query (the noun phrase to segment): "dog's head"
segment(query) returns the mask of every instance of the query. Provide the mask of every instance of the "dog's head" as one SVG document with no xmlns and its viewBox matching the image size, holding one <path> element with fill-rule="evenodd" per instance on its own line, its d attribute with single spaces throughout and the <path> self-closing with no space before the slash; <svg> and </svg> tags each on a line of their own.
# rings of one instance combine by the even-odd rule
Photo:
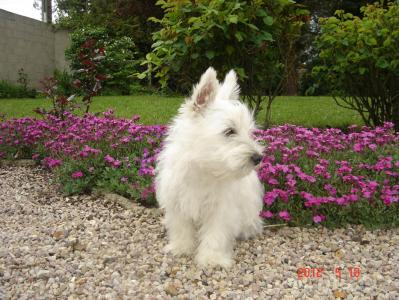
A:
<svg viewBox="0 0 399 300">
<path fill-rule="evenodd" d="M 228 73 L 221 84 L 217 79 L 216 71 L 210 67 L 201 77 L 200 82 L 194 87 L 192 95 L 180 109 L 182 123 L 180 127 L 184 127 L 181 138 L 185 139 L 190 152 L 190 156 L 197 165 L 217 177 L 240 177 L 250 173 L 261 161 L 263 148 L 255 140 L 253 134 L 255 127 L 253 116 L 245 104 L 239 102 L 239 88 L 236 75 L 233 70 Z"/>
</svg>

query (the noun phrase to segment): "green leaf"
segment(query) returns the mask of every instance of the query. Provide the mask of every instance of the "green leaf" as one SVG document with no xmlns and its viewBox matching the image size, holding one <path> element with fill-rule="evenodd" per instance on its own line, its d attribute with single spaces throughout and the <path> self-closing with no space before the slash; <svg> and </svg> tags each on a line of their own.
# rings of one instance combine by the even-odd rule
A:
<svg viewBox="0 0 399 300">
<path fill-rule="evenodd" d="M 241 42 L 243 39 L 242 33 L 239 31 L 238 30 L 235 34 L 235 36 L 237 40 L 237 41 Z"/>
<path fill-rule="evenodd" d="M 367 69 L 363 67 L 360 67 L 359 69 L 359 73 L 360 75 L 364 75 L 366 73 Z"/>
<path fill-rule="evenodd" d="M 260 37 L 262 41 L 273 41 L 273 37 L 272 36 L 269 32 L 263 31 L 262 33 L 261 31 Z"/>
<path fill-rule="evenodd" d="M 264 9 L 259 9 L 256 11 L 256 15 L 260 17 L 267 17 L 268 15 Z"/>
<path fill-rule="evenodd" d="M 199 35 L 197 35 L 193 37 L 193 42 L 196 44 L 203 39 L 203 37 Z"/>
<path fill-rule="evenodd" d="M 191 17 L 190 19 L 189 17 L 188 23 L 190 24 L 195 22 L 199 19 L 196 17 Z"/>
<path fill-rule="evenodd" d="M 235 70 L 237 73 L 239 77 L 239 78 L 243 79 L 247 78 L 245 71 L 243 68 L 235 68 Z"/>
<path fill-rule="evenodd" d="M 377 40 L 373 37 L 367 37 L 365 41 L 366 44 L 370 46 L 374 46 L 377 45 Z"/>
<path fill-rule="evenodd" d="M 396 69 L 399 65 L 399 59 L 395 59 L 397 60 L 392 60 L 391 63 L 391 68 Z"/>
<path fill-rule="evenodd" d="M 214 58 L 215 54 L 216 53 L 212 50 L 207 50 L 205 53 L 206 57 L 210 60 Z"/>
<path fill-rule="evenodd" d="M 250 23 L 246 24 L 246 25 L 252 29 L 256 30 L 257 32 L 259 29 L 259 28 L 253 24 Z"/>
<path fill-rule="evenodd" d="M 228 19 L 230 23 L 237 24 L 238 20 L 238 16 L 236 15 L 230 15 Z"/>
<path fill-rule="evenodd" d="M 384 69 L 389 67 L 390 65 L 390 63 L 383 58 L 381 58 L 383 57 L 379 58 L 376 64 L 379 68 L 383 68 Z"/>
<path fill-rule="evenodd" d="M 389 37 L 384 41 L 383 46 L 385 47 L 389 47 L 392 43 L 392 39 Z"/>
<path fill-rule="evenodd" d="M 229 46 L 226 46 L 226 51 L 230 56 L 234 51 L 234 47 L 231 46 L 231 45 L 227 45 Z"/>
<path fill-rule="evenodd" d="M 272 25 L 274 21 L 273 18 L 274 17 L 268 16 L 264 17 L 263 20 L 264 24 L 268 26 Z"/>
</svg>

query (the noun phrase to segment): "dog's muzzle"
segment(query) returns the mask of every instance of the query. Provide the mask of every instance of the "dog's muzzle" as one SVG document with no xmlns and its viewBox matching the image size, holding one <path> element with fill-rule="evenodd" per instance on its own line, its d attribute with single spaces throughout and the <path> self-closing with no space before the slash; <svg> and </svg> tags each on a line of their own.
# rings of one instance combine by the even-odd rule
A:
<svg viewBox="0 0 399 300">
<path fill-rule="evenodd" d="M 264 157 L 258 154 L 255 154 L 251 156 L 251 161 L 255 164 L 253 165 L 258 165 L 262 160 L 263 158 Z"/>
</svg>

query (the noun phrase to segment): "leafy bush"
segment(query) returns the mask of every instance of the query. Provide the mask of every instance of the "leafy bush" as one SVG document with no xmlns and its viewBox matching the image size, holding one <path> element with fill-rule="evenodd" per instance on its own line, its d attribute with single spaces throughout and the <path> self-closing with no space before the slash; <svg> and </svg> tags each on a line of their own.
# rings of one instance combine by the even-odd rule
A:
<svg viewBox="0 0 399 300">
<path fill-rule="evenodd" d="M 94 39 L 87 39 L 81 46 L 79 54 L 79 62 L 81 69 L 75 75 L 79 75 L 79 79 L 73 80 L 73 77 L 65 71 L 61 72 L 56 70 L 53 77 L 48 77 L 41 81 L 43 87 L 42 92 L 45 96 L 52 104 L 52 109 L 48 110 L 39 107 L 33 111 L 43 116 L 51 115 L 63 119 L 66 112 L 72 113 L 75 109 L 80 108 L 82 103 L 85 107 L 85 113 L 88 113 L 94 96 L 98 95 L 103 86 L 102 82 L 108 78 L 102 72 L 102 67 L 101 62 L 106 56 L 103 48 L 97 48 L 97 41 Z M 76 101 L 76 94 L 82 95 L 81 104 Z"/>
<path fill-rule="evenodd" d="M 0 84 L 0 98 L 35 98 L 35 93 L 34 95 L 26 94 L 26 92 L 24 88 L 20 85 L 15 85 L 1 79 Z"/>
<path fill-rule="evenodd" d="M 58 26 L 74 31 L 82 28 L 93 27 L 102 27 L 106 28 L 111 39 L 125 36 L 130 37 L 136 42 L 140 58 L 144 58 L 145 54 L 151 49 L 151 33 L 158 29 L 158 25 L 148 21 L 149 17 L 154 16 L 161 17 L 162 11 L 159 7 L 155 5 L 156 0 L 139 1 L 125 0 L 89 0 L 85 1 L 65 0 L 55 0 L 54 8 L 58 17 L 56 21 Z"/>
<path fill-rule="evenodd" d="M 260 179 L 265 185 L 265 209 L 261 214 L 268 223 L 290 222 L 288 224 L 305 226 L 320 223 L 329 227 L 342 226 L 348 223 L 355 224 L 363 224 L 369 227 L 399 226 L 399 134 L 393 132 L 391 123 L 387 123 L 382 127 L 372 129 L 364 127 L 359 130 L 353 125 L 347 134 L 338 129 L 308 129 L 290 125 L 286 125 L 255 132 L 258 139 L 266 145 L 266 153 L 258 173 Z M 68 193 L 88 192 L 95 188 L 107 189 L 134 199 L 144 204 L 155 204 L 153 181 L 155 162 L 165 130 L 165 126 L 144 126 L 137 124 L 137 117 L 131 120 L 117 119 L 108 110 L 102 118 L 89 115 L 81 119 L 66 112 L 64 120 L 51 116 L 44 120 L 25 118 L 0 122 L 0 156 L 10 158 L 31 156 L 55 172 L 64 191 Z"/>
<path fill-rule="evenodd" d="M 58 82 L 57 90 L 60 95 L 68 95 L 68 96 L 79 93 L 79 92 L 74 84 L 74 80 L 73 76 L 69 72 L 65 70 L 61 71 L 59 70 L 55 70 L 53 74 L 53 78 Z"/>
<path fill-rule="evenodd" d="M 88 113 L 94 96 L 98 95 L 103 87 L 103 82 L 109 77 L 105 73 L 105 68 L 102 62 L 106 57 L 104 48 L 98 47 L 98 40 L 89 37 L 81 46 L 78 56 L 80 69 L 74 74 L 79 78 L 74 81 L 76 88 L 80 90 L 80 94 L 83 95 L 82 102 L 86 107 L 85 112 Z"/>
<path fill-rule="evenodd" d="M 151 20 L 160 24 L 162 28 L 153 34 L 154 42 L 152 52 L 148 54 L 143 64 L 148 66 L 146 71 L 140 74 L 139 78 L 149 78 L 155 76 L 163 88 L 168 87 L 175 91 L 186 92 L 193 86 L 194 80 L 200 76 L 206 68 L 211 65 L 223 75 L 230 69 L 235 69 L 242 81 L 241 86 L 243 94 L 255 110 L 255 115 L 261 108 L 261 104 L 265 95 L 269 96 L 269 108 L 274 97 L 280 92 L 284 81 L 291 70 L 290 68 L 295 68 L 295 58 L 290 60 L 296 52 L 295 47 L 302 26 L 307 15 L 307 11 L 287 0 L 271 1 L 249 1 L 236 0 L 232 1 L 210 0 L 198 2 L 194 1 L 166 1 L 162 0 L 157 2 L 164 9 L 164 17 L 160 19 L 152 18 Z M 266 120 L 270 121 L 269 109 Z"/>
<path fill-rule="evenodd" d="M 395 125 L 395 129 L 399 131 L 399 8 L 399 4 L 389 3 L 386 8 L 379 4 L 371 5 L 362 8 L 363 18 L 356 17 L 351 14 L 337 11 L 337 16 L 320 20 L 322 33 L 316 43 L 322 63 L 313 69 L 316 76 L 328 82 L 338 105 L 358 111 L 365 123 L 370 126 L 382 125 L 386 121 L 392 121 Z"/>
<path fill-rule="evenodd" d="M 18 70 L 18 81 L 17 79 L 18 84 L 13 84 L 3 80 L 0 81 L 0 98 L 35 98 L 37 93 L 35 89 L 31 88 L 28 87 L 29 82 L 28 77 L 29 76 L 25 73 L 23 68 L 22 68 Z"/>
<path fill-rule="evenodd" d="M 134 80 L 132 75 L 137 72 L 138 63 L 136 59 L 136 48 L 133 40 L 128 37 L 112 38 L 108 34 L 106 29 L 101 27 L 88 27 L 75 31 L 72 35 L 72 42 L 70 48 L 66 50 L 66 56 L 70 61 L 74 77 L 81 79 L 85 74 L 80 71 L 85 67 L 82 57 L 82 48 L 100 49 L 104 55 L 103 59 L 96 61 L 98 64 L 97 69 L 101 70 L 102 74 L 107 74 L 108 80 L 104 85 L 104 89 L 118 92 L 120 94 L 129 94 L 129 86 Z"/>
<path fill-rule="evenodd" d="M 54 77 L 49 77 L 41 81 L 42 87 L 42 92 L 46 98 L 51 101 L 52 107 L 50 110 L 45 109 L 40 107 L 35 109 L 34 111 L 44 117 L 48 115 L 52 115 L 59 118 L 64 119 L 65 112 L 73 112 L 79 106 L 75 99 L 75 95 L 71 95 L 67 96 L 63 92 L 65 91 L 60 84 L 58 80 Z"/>
<path fill-rule="evenodd" d="M 149 86 L 145 86 L 139 83 L 134 83 L 129 86 L 130 90 L 129 94 L 134 95 L 146 95 L 153 94 L 157 92 L 154 88 Z"/>
</svg>

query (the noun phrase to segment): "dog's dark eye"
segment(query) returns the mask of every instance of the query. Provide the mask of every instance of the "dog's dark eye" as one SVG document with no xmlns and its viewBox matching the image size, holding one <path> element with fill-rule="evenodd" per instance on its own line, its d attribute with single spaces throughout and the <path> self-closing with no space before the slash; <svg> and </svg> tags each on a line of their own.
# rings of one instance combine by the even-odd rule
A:
<svg viewBox="0 0 399 300">
<path fill-rule="evenodd" d="M 235 129 L 231 128 L 229 128 L 225 130 L 224 133 L 225 136 L 230 136 L 236 134 L 236 133 Z"/>
</svg>

